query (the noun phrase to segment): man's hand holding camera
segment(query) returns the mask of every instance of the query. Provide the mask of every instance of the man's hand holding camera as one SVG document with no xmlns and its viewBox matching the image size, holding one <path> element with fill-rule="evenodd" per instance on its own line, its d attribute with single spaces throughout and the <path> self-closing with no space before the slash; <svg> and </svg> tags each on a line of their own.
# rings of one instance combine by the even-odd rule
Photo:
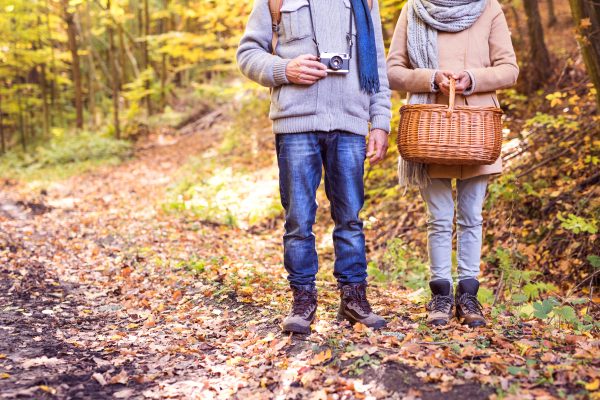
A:
<svg viewBox="0 0 600 400">
<path fill-rule="evenodd" d="M 286 69 L 286 78 L 292 83 L 296 84 L 311 85 L 320 79 L 327 76 L 326 67 L 325 65 L 317 61 L 318 57 L 308 54 L 299 56 L 288 63 Z"/>
</svg>

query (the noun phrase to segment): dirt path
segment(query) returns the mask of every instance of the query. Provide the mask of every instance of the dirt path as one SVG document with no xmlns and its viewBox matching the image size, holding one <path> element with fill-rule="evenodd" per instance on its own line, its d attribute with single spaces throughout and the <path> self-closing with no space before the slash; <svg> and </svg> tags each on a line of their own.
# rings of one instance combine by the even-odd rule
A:
<svg viewBox="0 0 600 400">
<path fill-rule="evenodd" d="M 543 371 L 532 367 L 528 377 L 506 373 L 506 366 L 526 364 L 521 352 L 494 329 L 471 330 L 457 325 L 438 331 L 423 329 L 407 316 L 424 312 L 417 294 L 397 287 L 371 292 L 375 310 L 384 314 L 391 324 L 383 333 L 335 323 L 334 315 L 338 297 L 335 286 L 326 280 L 319 282 L 321 312 L 312 336 L 283 336 L 278 325 L 288 306 L 288 295 L 280 260 L 279 227 L 257 225 L 248 231 L 186 218 L 182 214 L 165 212 L 160 205 L 168 187 L 176 181 L 188 156 L 206 154 L 217 145 L 217 132 L 225 127 L 217 124 L 203 135 L 193 134 L 170 146 L 154 146 L 119 167 L 101 170 L 54 185 L 42 196 L 25 187 L 5 186 L 2 191 L 0 248 L 0 399 L 16 397 L 82 399 L 134 398 L 343 399 L 435 399 L 442 395 L 448 399 L 485 398 L 518 382 L 518 392 L 526 398 L 546 398 L 557 391 L 536 388 Z M 527 357 L 541 357 L 530 328 L 520 327 L 520 335 L 512 340 L 522 340 L 531 350 Z M 595 360 L 597 346 L 582 347 Z"/>
</svg>

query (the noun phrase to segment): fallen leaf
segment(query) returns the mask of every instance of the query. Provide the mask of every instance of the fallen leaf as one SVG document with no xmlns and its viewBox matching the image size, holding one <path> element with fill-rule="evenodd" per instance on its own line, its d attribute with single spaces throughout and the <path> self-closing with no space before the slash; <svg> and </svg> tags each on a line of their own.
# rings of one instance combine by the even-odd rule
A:
<svg viewBox="0 0 600 400">
<path fill-rule="evenodd" d="M 325 389 L 323 389 L 312 393 L 310 400 L 327 400 L 327 393 Z"/>
<path fill-rule="evenodd" d="M 422 394 L 421 391 L 418 390 L 413 388 L 410 388 L 406 396 L 403 397 L 402 400 L 415 400 L 420 399 Z"/>
<path fill-rule="evenodd" d="M 591 391 L 595 391 L 599 389 L 600 385 L 600 381 L 599 379 L 595 379 L 595 380 L 585 385 L 585 389 Z"/>
<path fill-rule="evenodd" d="M 6 373 L 0 373 L 0 379 L 3 379 L 10 378 L 10 374 Z"/>
<path fill-rule="evenodd" d="M 131 388 L 129 388 L 114 393 L 113 395 L 115 398 L 126 399 L 132 396 L 135 392 L 135 390 Z"/>
<path fill-rule="evenodd" d="M 363 393 L 370 389 L 373 385 L 372 384 L 368 385 L 364 385 L 362 380 L 357 380 L 353 383 L 354 386 L 354 390 L 359 393 Z"/>
<path fill-rule="evenodd" d="M 111 365 L 112 364 L 108 361 L 101 359 L 97 357 L 93 357 L 93 360 L 100 368 L 105 367 L 110 367 Z"/>
<path fill-rule="evenodd" d="M 32 367 L 41 366 L 43 365 L 47 367 L 53 367 L 59 364 L 65 363 L 65 361 L 58 359 L 54 357 L 50 358 L 43 356 L 38 358 L 26 360 L 27 361 L 22 361 L 23 368 L 27 369 Z"/>
<path fill-rule="evenodd" d="M 39 388 L 53 395 L 56 394 L 56 389 L 53 388 L 45 385 L 40 385 Z"/>
<path fill-rule="evenodd" d="M 112 377 L 110 381 L 110 384 L 114 384 L 118 383 L 122 384 L 126 384 L 128 380 L 128 375 L 124 368 L 120 373 Z"/>
<path fill-rule="evenodd" d="M 6 391 L 1 394 L 0 393 L 0 398 L 16 398 L 20 396 L 27 396 L 29 397 L 33 395 L 39 388 L 38 386 L 34 386 L 29 388 L 17 390 L 12 392 Z"/>
<path fill-rule="evenodd" d="M 398 354 L 392 354 L 387 356 L 382 359 L 381 363 L 385 363 L 389 361 L 399 361 L 399 357 Z"/>
<path fill-rule="evenodd" d="M 173 293 L 173 297 L 172 301 L 174 302 L 178 302 L 182 297 L 182 292 L 178 290 L 177 291 Z"/>
<path fill-rule="evenodd" d="M 92 376 L 100 385 L 105 386 L 107 383 L 105 379 L 102 375 L 103 374 L 98 373 L 94 373 Z"/>
<path fill-rule="evenodd" d="M 331 351 L 329 348 L 326 352 L 322 352 L 316 355 L 311 359 L 310 364 L 313 365 L 317 365 L 325 361 L 326 360 L 331 358 Z"/>
<path fill-rule="evenodd" d="M 275 340 L 275 338 L 274 334 L 275 333 L 269 332 L 265 338 L 258 341 L 258 342 L 263 343 L 269 342 Z"/>
<path fill-rule="evenodd" d="M 565 338 L 566 343 L 570 345 L 577 344 L 575 343 L 583 341 L 587 340 L 587 337 L 586 336 L 574 335 L 566 335 Z"/>
</svg>

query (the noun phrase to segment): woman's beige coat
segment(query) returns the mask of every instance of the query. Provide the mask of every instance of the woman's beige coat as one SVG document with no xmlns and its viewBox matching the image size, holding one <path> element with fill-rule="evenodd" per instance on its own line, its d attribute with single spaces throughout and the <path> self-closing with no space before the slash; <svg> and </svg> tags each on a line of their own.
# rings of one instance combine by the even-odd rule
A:
<svg viewBox="0 0 600 400">
<path fill-rule="evenodd" d="M 475 91 L 469 96 L 457 95 L 455 103 L 459 105 L 500 107 L 495 91 L 515 85 L 519 71 L 506 20 L 498 0 L 490 0 L 481 17 L 469 28 L 458 33 L 438 32 L 438 57 L 440 70 L 462 71 L 469 70 L 474 77 Z M 409 93 L 431 92 L 432 69 L 413 69 L 409 60 L 407 45 L 407 6 L 405 6 L 400 15 L 390 47 L 387 65 L 390 89 Z M 502 172 L 502 162 L 500 157 L 493 165 L 472 165 L 466 166 L 428 165 L 428 174 L 430 178 L 453 178 L 464 179 L 485 174 L 498 174 Z M 439 92 L 436 103 L 441 104 L 448 104 L 448 97 Z"/>
</svg>

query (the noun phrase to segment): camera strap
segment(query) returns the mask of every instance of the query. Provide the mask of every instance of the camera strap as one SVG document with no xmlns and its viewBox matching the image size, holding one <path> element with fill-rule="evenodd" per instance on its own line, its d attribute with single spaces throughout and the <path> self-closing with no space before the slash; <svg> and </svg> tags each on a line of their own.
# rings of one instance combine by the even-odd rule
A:
<svg viewBox="0 0 600 400">
<path fill-rule="evenodd" d="M 349 32 L 346 36 L 348 42 L 349 48 L 349 57 L 351 60 L 352 56 L 352 52 L 353 42 L 352 38 L 353 32 L 352 26 L 353 28 L 353 13 L 352 4 L 350 1 L 350 9 L 349 28 Z"/>
<path fill-rule="evenodd" d="M 307 0 L 313 33 L 313 40 L 316 46 L 317 50 L 317 56 L 320 57 L 321 53 L 319 47 L 319 43 L 318 43 L 316 31 L 311 2 L 310 0 Z M 352 4 L 350 3 L 349 33 L 345 34 L 347 39 L 349 47 L 349 57 L 352 58 L 352 52 L 353 42 L 352 38 L 353 32 L 352 26 L 353 18 L 353 13 Z"/>
</svg>

